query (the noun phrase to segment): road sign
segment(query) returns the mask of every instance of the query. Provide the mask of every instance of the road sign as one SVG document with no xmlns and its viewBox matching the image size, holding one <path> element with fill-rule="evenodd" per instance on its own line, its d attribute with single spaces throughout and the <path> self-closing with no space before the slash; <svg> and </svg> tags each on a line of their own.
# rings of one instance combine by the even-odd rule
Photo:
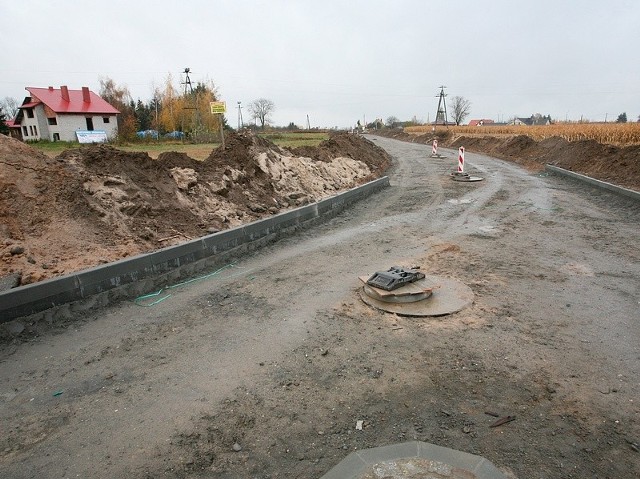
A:
<svg viewBox="0 0 640 479">
<path fill-rule="evenodd" d="M 210 109 L 212 114 L 224 114 L 226 111 L 226 102 L 222 101 L 218 101 L 214 102 L 210 102 Z"/>
</svg>

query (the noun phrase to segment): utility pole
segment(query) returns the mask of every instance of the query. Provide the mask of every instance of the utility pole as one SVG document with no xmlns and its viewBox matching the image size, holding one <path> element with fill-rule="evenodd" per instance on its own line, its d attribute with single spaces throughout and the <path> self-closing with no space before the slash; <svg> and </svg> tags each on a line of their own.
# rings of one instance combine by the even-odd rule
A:
<svg viewBox="0 0 640 479">
<path fill-rule="evenodd" d="M 158 98 L 154 94 L 155 117 L 155 127 L 156 131 L 159 131 L 158 118 Z"/>
<path fill-rule="evenodd" d="M 242 112 L 241 101 L 239 101 L 237 102 L 238 106 L 238 130 L 241 130 L 243 127 L 243 121 Z"/>
<path fill-rule="evenodd" d="M 445 94 L 444 89 L 447 87 L 443 85 L 439 87 L 441 88 L 439 95 L 435 96 L 439 98 L 435 122 L 436 125 L 440 123 L 448 127 L 448 119 L 446 107 L 446 101 L 445 99 L 447 95 Z"/>
</svg>

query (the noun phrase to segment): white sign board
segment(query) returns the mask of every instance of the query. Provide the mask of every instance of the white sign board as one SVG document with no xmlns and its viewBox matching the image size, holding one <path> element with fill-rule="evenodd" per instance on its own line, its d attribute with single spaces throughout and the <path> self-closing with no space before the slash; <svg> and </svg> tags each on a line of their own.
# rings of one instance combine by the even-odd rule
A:
<svg viewBox="0 0 640 479">
<path fill-rule="evenodd" d="M 91 131 L 87 130 L 77 130 L 76 134 L 79 143 L 83 144 L 94 143 L 103 143 L 107 142 L 107 134 L 105 130 L 95 130 Z"/>
</svg>

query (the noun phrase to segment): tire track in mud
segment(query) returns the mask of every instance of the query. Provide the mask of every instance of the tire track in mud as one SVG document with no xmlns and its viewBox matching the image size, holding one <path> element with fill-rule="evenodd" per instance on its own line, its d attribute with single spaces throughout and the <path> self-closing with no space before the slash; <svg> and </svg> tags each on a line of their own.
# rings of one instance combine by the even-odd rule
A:
<svg viewBox="0 0 640 479">
<path fill-rule="evenodd" d="M 624 339 L 611 321 L 604 341 L 623 341 L 625 383 L 604 374 L 606 365 L 614 364 L 617 351 L 604 345 L 580 342 L 584 330 L 590 342 L 602 332 L 602 324 L 594 320 L 593 301 L 580 305 L 573 299 L 579 290 L 632 295 L 638 268 L 614 264 L 601 288 L 588 273 L 604 271 L 608 255 L 589 260 L 588 242 L 603 242 L 610 231 L 605 209 L 589 217 L 590 204 L 576 206 L 578 213 L 593 224 L 577 230 L 568 205 L 585 197 L 578 189 L 526 173 L 506 162 L 468 153 L 468 168 L 487 177 L 478 184 L 458 184 L 448 177 L 456 163 L 455 153 L 445 149 L 446 159 L 430 159 L 428 147 L 377 138 L 376 142 L 396 154 L 396 166 L 390 171 L 391 187 L 326 222 L 237 260 L 240 275 L 191 285 L 156 307 L 143 309 L 124 304 L 96 315 L 77 329 L 24 347 L 14 354 L 17 381 L 28 378 L 27 386 L 11 399 L 11 412 L 21 421 L 56 425 L 56 429 L 37 444 L 7 452 L 2 467 L 9 477 L 80 476 L 103 477 L 205 477 L 230 471 L 226 477 L 275 477 L 298 469 L 317 472 L 296 477 L 318 477 L 348 452 L 345 447 L 379 445 L 379 441 L 396 442 L 416 437 L 483 454 L 495 461 L 525 471 L 531 464 L 546 468 L 545 477 L 561 477 L 554 463 L 574 461 L 583 477 L 615 475 L 634 464 L 634 456 L 622 456 L 626 438 L 633 439 L 634 425 L 623 401 L 634 397 L 632 333 Z M 443 321 L 409 321 L 368 310 L 357 297 L 358 275 L 418 257 L 437 274 L 456 276 L 474 287 L 478 301 L 470 310 Z M 482 427 L 484 403 L 518 413 L 518 419 L 499 436 Z M 589 475 L 588 462 L 604 448 L 620 455 L 620 463 L 610 475 L 606 465 Z M 371 424 L 359 441 L 350 424 L 357 413 Z M 93 387 L 55 398 L 49 394 L 62 384 L 66 387 L 85 384 Z M 623 389 L 614 393 L 594 391 L 589 371 L 597 373 L 603 386 Z M 581 363 L 598 361 L 610 354 L 614 359 L 584 373 Z M 627 303 L 601 309 L 602 315 L 623 315 Z M 615 429 L 615 434 L 590 426 L 593 417 Z M 624 412 L 629 423 L 611 426 L 613 415 Z M 620 226 L 626 238 L 634 237 L 630 221 Z M 237 438 L 247 447 L 242 452 L 230 449 Z M 594 452 L 576 451 L 575 442 Z M 544 445 L 528 450 L 530 442 Z M 627 289 L 616 283 L 622 277 Z"/>
</svg>

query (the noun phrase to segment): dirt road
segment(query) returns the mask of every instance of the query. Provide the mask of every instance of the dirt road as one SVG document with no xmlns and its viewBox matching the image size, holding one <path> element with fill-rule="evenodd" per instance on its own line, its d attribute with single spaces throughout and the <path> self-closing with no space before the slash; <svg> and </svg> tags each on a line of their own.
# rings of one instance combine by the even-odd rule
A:
<svg viewBox="0 0 640 479">
<path fill-rule="evenodd" d="M 469 171 L 485 177 L 483 183 L 454 183 L 448 176 L 457 161 L 452 151 L 447 159 L 429 159 L 430 147 L 379 138 L 373 139 L 394 156 L 390 188 L 327 223 L 238 260 L 233 267 L 175 290 L 169 298 L 149 308 L 127 303 L 50 328 L 37 337 L 23 337 L 1 346 L 0 409 L 0 476 L 16 478 L 67 477 L 318 478 L 353 450 L 416 439 L 483 455 L 514 478 L 634 478 L 640 470 L 640 248 L 640 209 L 636 203 L 561 178 L 533 175 L 509 163 L 467 153 Z M 372 310 L 358 299 L 358 276 L 396 265 L 420 265 L 427 273 L 460 279 L 476 294 L 474 306 L 453 315 L 430 319 L 402 318 Z M 486 411 L 516 416 L 516 420 L 495 429 Z M 362 430 L 355 430 L 357 420 L 364 421 Z"/>
</svg>

